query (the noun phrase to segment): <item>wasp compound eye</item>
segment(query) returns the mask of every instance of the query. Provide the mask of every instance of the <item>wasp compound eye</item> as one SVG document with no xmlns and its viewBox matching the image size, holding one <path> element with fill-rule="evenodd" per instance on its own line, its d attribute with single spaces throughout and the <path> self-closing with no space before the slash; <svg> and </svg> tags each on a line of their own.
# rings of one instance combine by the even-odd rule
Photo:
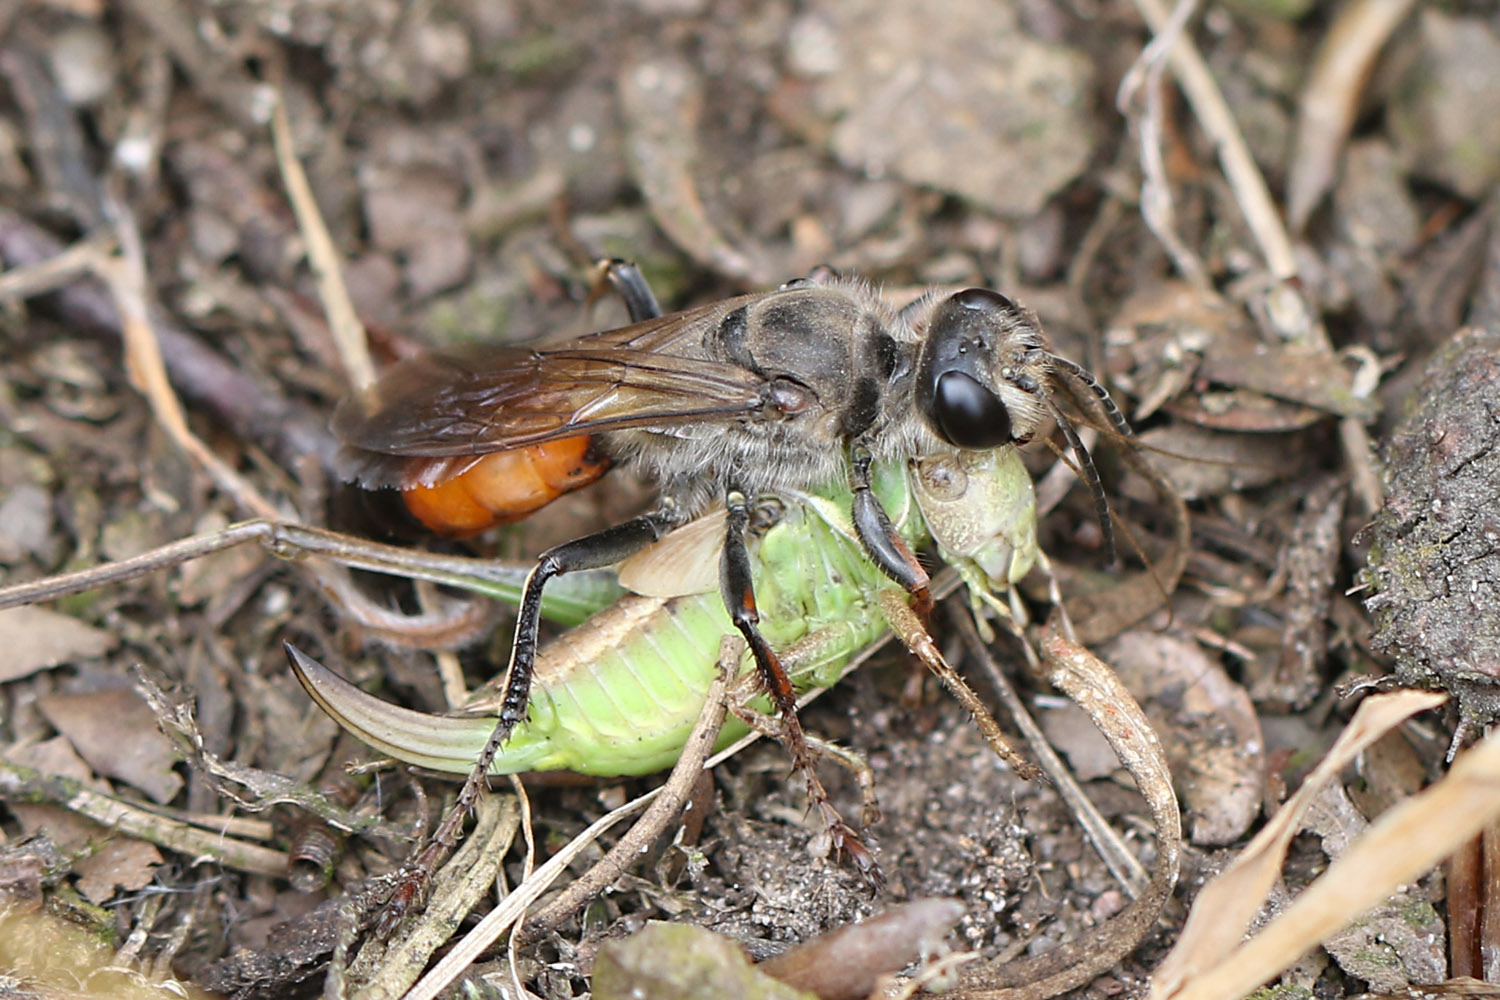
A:
<svg viewBox="0 0 1500 1000">
<path fill-rule="evenodd" d="M 930 414 L 941 438 L 957 447 L 972 450 L 990 449 L 1012 441 L 1012 426 L 1009 411 L 1001 399 L 973 377 L 963 372 L 950 371 L 941 375 L 936 381 Z"/>
<path fill-rule="evenodd" d="M 1019 310 L 1015 303 L 1007 297 L 993 290 L 985 288 L 970 288 L 954 294 L 950 301 L 967 309 L 983 311 L 995 311 L 1018 312 Z"/>
</svg>

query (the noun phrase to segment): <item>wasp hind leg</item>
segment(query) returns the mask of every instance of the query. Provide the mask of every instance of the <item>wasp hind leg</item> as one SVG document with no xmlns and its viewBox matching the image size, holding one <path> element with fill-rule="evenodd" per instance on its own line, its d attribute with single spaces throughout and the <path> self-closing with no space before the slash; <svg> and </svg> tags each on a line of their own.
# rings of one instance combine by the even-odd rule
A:
<svg viewBox="0 0 1500 1000">
<path fill-rule="evenodd" d="M 543 588 L 549 580 L 564 573 L 610 566 L 652 544 L 681 521 L 674 504 L 596 533 L 556 546 L 542 554 L 526 579 L 518 614 L 510 662 L 505 677 L 501 705 L 496 725 L 464 783 L 455 802 L 421 852 L 402 870 L 395 892 L 378 927 L 382 934 L 388 933 L 406 912 L 421 902 L 436 866 L 457 844 L 464 821 L 486 787 L 489 769 L 501 746 L 526 715 L 538 644 Z"/>
<path fill-rule="evenodd" d="M 834 853 L 847 856 L 867 880 L 878 887 L 884 880 L 873 853 L 835 809 L 813 766 L 816 756 L 801 725 L 797 709 L 795 691 L 782 662 L 758 628 L 759 621 L 745 536 L 749 521 L 749 505 L 743 492 L 733 487 L 726 492 L 727 523 L 725 544 L 721 561 L 721 592 L 731 620 L 751 650 L 762 685 L 781 722 L 778 736 L 791 758 L 792 770 L 804 777 L 811 809 L 818 811 Z"/>
</svg>

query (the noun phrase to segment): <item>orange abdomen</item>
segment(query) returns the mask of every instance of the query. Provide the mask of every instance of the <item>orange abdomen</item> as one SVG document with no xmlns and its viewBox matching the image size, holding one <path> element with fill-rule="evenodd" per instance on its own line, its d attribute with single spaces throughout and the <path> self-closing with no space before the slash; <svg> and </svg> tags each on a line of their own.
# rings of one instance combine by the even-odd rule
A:
<svg viewBox="0 0 1500 1000">
<path fill-rule="evenodd" d="M 401 490 L 407 509 L 428 529 L 442 536 L 458 538 L 475 535 L 493 526 L 517 521 L 566 493 L 596 481 L 612 464 L 592 437 L 585 436 L 552 441 L 530 447 L 487 454 L 464 473 L 433 486 L 417 486 Z"/>
</svg>

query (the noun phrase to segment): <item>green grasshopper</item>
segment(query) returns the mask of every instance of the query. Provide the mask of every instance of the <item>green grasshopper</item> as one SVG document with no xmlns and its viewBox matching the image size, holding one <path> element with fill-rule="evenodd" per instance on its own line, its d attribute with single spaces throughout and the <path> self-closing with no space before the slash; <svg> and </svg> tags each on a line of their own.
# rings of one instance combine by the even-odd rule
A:
<svg viewBox="0 0 1500 1000">
<path fill-rule="evenodd" d="M 621 579 L 633 591 L 542 649 L 527 720 L 518 726 L 491 764 L 490 774 L 562 769 L 592 775 L 640 775 L 663 769 L 674 763 L 699 712 L 716 667 L 720 638 L 733 631 L 712 571 L 717 554 L 702 543 L 722 538 L 722 513 L 700 519 L 622 566 Z M 906 594 L 864 555 L 848 516 L 848 492 L 832 490 L 777 499 L 777 521 L 762 532 L 752 570 L 766 638 L 780 651 L 799 690 L 830 686 L 859 652 L 882 637 L 890 626 L 884 607 Z M 933 540 L 944 558 L 980 596 L 1006 590 L 1039 561 L 1032 480 L 1013 446 L 963 457 L 963 462 L 913 462 L 910 471 L 891 462 L 875 467 L 874 486 L 903 539 L 916 549 Z M 355 736 L 392 757 L 440 772 L 467 773 L 491 733 L 501 691 L 494 683 L 481 690 L 455 715 L 433 716 L 394 706 L 366 694 L 299 652 L 291 658 L 297 675 L 314 699 Z M 720 737 L 723 746 L 745 735 L 747 723 L 734 719 Z M 753 668 L 748 651 L 742 660 L 742 674 Z"/>
<path fill-rule="evenodd" d="M 489 774 L 562 769 L 597 775 L 643 774 L 666 768 L 679 757 L 717 669 L 720 641 L 734 629 L 717 587 L 716 546 L 723 537 L 722 514 L 703 517 L 623 564 L 620 579 L 634 591 L 542 649 L 527 716 L 491 760 Z M 1026 778 L 1038 770 L 1013 751 L 981 702 L 943 658 L 901 589 L 865 555 L 848 515 L 850 495 L 830 489 L 777 499 L 778 519 L 760 537 L 752 568 L 765 636 L 777 648 L 797 689 L 828 687 L 859 653 L 892 628 L 970 710 L 993 749 Z M 871 482 L 904 542 L 916 549 L 931 541 L 976 596 L 1004 609 L 993 595 L 1007 590 L 1043 558 L 1036 544 L 1036 508 L 1032 482 L 1014 446 L 989 451 L 874 466 Z M 455 716 L 432 716 L 384 703 L 349 684 L 293 647 L 286 647 L 292 668 L 312 697 L 354 736 L 395 758 L 442 772 L 469 774 L 490 740 L 504 681 L 486 687 Z M 841 818 L 811 767 L 802 769 L 811 805 L 822 815 L 832 846 L 878 883 L 879 867 L 858 836 Z M 415 895 L 440 854 L 453 846 L 466 809 L 460 799 L 409 870 L 417 883 L 401 893 Z M 764 698 L 741 706 L 720 737 L 721 747 L 738 738 L 771 707 Z M 751 689 L 758 674 L 748 651 L 741 659 L 740 678 Z"/>
<path fill-rule="evenodd" d="M 1049 412 L 1068 435 L 1102 510 L 1104 497 L 1087 453 L 1048 391 L 1060 372 L 1078 380 L 1122 432 L 1129 425 L 1089 373 L 1050 353 L 1035 316 L 985 288 L 923 297 L 897 314 L 885 310 L 865 285 L 824 274 L 789 283 L 776 293 L 663 317 L 645 280 L 628 262 L 610 261 L 601 272 L 621 292 L 635 325 L 538 352 L 497 351 L 483 358 L 440 357 L 391 372 L 371 397 L 342 408 L 334 423 L 345 438 L 348 467 L 367 488 L 396 485 L 415 494 L 457 483 L 491 459 L 508 460 L 522 449 L 596 433 L 627 453 L 650 451 L 667 464 L 656 470 L 675 484 L 658 511 L 544 553 L 526 584 L 503 694 L 488 693 L 469 710 L 492 724 L 488 739 L 475 750 L 472 724 L 417 739 L 420 719 L 405 718 L 403 740 L 383 740 L 398 758 L 405 740 L 418 739 L 430 767 L 449 763 L 454 742 L 471 767 L 459 799 L 414 867 L 427 870 L 456 833 L 502 752 L 501 770 L 524 768 L 547 753 L 521 754 L 539 740 L 515 735 L 522 721 L 573 764 L 605 758 L 589 720 L 602 706 L 628 721 L 613 769 L 656 769 L 678 753 L 703 697 L 669 727 L 670 735 L 633 752 L 628 744 L 694 700 L 671 697 L 669 676 L 693 663 L 691 690 L 706 692 L 707 650 L 731 628 L 743 635 L 782 728 L 782 739 L 836 845 L 859 857 L 858 839 L 827 803 L 796 714 L 794 682 L 776 652 L 806 641 L 816 652 L 801 670 L 817 678 L 819 662 L 844 662 L 889 623 L 981 720 L 989 716 L 939 654 L 918 617 L 932 608 L 927 574 L 912 556 L 913 542 L 932 537 L 943 551 L 967 558 L 994 544 L 985 517 L 996 516 L 1007 530 L 1026 523 L 1022 575 L 1035 559 L 1035 498 L 1013 446 L 1030 439 Z M 652 537 L 674 551 L 715 532 L 662 532 L 701 499 L 688 487 L 685 442 L 702 438 L 712 459 L 699 476 L 724 488 L 727 514 L 717 533 L 718 588 L 727 616 L 701 599 L 712 586 L 680 587 L 683 566 L 712 565 L 705 559 L 662 558 L 660 575 L 633 589 L 665 598 L 700 598 L 669 610 L 662 621 L 694 620 L 657 650 L 665 633 L 608 626 L 609 643 L 622 653 L 603 677 L 641 675 L 628 698 L 614 682 L 582 684 L 589 694 L 566 711 L 529 693 L 536 667 L 536 620 L 546 581 L 578 569 L 636 556 Z M 796 514 L 779 540 L 787 555 L 757 556 L 773 595 L 763 595 L 745 540 L 749 506 L 742 485 L 751 468 L 761 468 L 769 488 L 820 512 L 817 519 Z M 985 735 L 1017 769 L 1031 773 L 988 720 Z M 848 452 L 847 476 L 818 476 L 831 451 Z M 803 436 L 770 433 L 770 422 L 796 416 Z M 792 367 L 798 373 L 773 378 L 757 359 Z M 779 636 L 757 626 L 776 604 Z M 889 587 L 893 579 L 915 600 L 918 614 Z M 890 469 L 875 483 L 877 451 Z M 644 653 L 669 666 L 640 669 Z M 980 497 L 998 489 L 1005 502 L 984 504 Z M 1006 562 L 1014 562 L 1017 545 L 1006 536 Z M 1002 589 L 1015 581 L 1008 569 L 995 578 Z M 597 661 L 607 650 L 597 644 L 583 659 Z M 605 430 L 645 426 L 644 436 Z M 902 468 L 914 448 L 927 456 Z M 287 648 L 295 670 L 303 657 Z"/>
</svg>

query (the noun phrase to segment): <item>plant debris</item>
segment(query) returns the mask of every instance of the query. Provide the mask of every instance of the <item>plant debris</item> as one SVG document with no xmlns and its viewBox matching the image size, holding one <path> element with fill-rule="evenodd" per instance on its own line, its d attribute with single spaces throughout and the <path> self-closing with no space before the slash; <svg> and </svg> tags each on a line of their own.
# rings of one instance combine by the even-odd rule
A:
<svg viewBox="0 0 1500 1000">
<path fill-rule="evenodd" d="M 1469 846 L 1444 882 L 1423 873 L 1493 807 L 1486 742 L 1440 780 L 1451 734 L 1440 716 L 1411 716 L 1436 698 L 1417 692 L 1376 736 L 1341 692 L 1352 677 L 1443 690 L 1461 724 L 1452 746 L 1500 716 L 1495 621 L 1500 254 L 1496 23 L 1484 4 L 1299 0 L 1169 8 L 1161 0 L 957 2 L 939 16 L 913 0 L 439 0 L 422 5 L 324 0 L 78 0 L 8 5 L 0 12 L 0 598 L 11 653 L 0 663 L 0 897 L 36 923 L 59 914 L 108 944 L 87 964 L 137 970 L 148 992 L 305 997 L 363 981 L 416 996 L 525 990 L 546 1000 L 607 993 L 616 942 L 654 921 L 761 961 L 919 898 L 962 907 L 939 959 L 890 987 L 908 995 L 925 976 L 957 993 L 1037 999 L 1064 991 L 1235 1000 L 1263 984 L 1336 1000 L 1454 975 L 1499 977 L 1491 847 Z M 1025 455 L 1043 511 L 1039 536 L 1053 574 L 1035 573 L 1006 609 L 1018 621 L 1066 606 L 1081 647 L 1049 647 L 1060 662 L 1117 668 L 1144 716 L 1097 678 L 1087 720 L 1051 685 L 1036 626 L 1009 626 L 987 606 L 1018 728 L 1052 777 L 1027 784 L 997 761 L 965 709 L 879 652 L 808 709 L 808 730 L 865 759 L 861 778 L 822 767 L 831 803 L 855 810 L 873 794 L 884 814 L 868 833 L 889 883 L 879 894 L 820 849 L 776 746 L 754 746 L 646 801 L 662 779 L 612 779 L 568 788 L 529 778 L 492 796 L 408 969 L 367 980 L 359 956 L 388 888 L 452 787 L 368 762 L 309 701 L 286 670 L 283 642 L 346 664 L 350 680 L 386 701 L 439 713 L 491 679 L 508 658 L 500 601 L 460 599 L 444 561 L 421 582 L 391 580 L 340 564 L 343 542 L 321 526 L 369 532 L 381 495 L 344 495 L 328 419 L 340 400 L 397 357 L 479 339 L 515 345 L 623 323 L 618 303 L 591 300 L 598 257 L 634 259 L 669 310 L 718 300 L 806 275 L 823 263 L 868 279 L 894 300 L 931 287 L 992 286 L 1035 310 L 1058 352 L 1099 374 L 1140 436 L 1124 445 L 1095 427 L 1089 436 L 1124 566 L 1111 566 L 1088 492 L 1038 435 Z M 440 559 L 513 559 L 525 567 L 545 547 L 621 521 L 647 506 L 652 486 L 618 474 Z M 1087 745 L 1097 727 L 1147 746 L 1154 732 L 1158 781 Z M 936 613 L 934 635 L 962 676 L 991 669 Z M 1202 887 L 1238 858 L 1255 876 L 1223 898 Z M 1082 776 L 1055 765 L 1027 713 L 1039 715 Z M 1235 950 L 1263 904 L 1279 928 Z M 1326 790 L 1297 791 L 1325 747 Z M 1205 947 L 1187 917 L 1213 919 L 1224 940 Z M 1189 834 L 1181 845 L 1172 821 L 1183 797 Z M 0 982 L 29 974 L 10 952 Z"/>
</svg>

